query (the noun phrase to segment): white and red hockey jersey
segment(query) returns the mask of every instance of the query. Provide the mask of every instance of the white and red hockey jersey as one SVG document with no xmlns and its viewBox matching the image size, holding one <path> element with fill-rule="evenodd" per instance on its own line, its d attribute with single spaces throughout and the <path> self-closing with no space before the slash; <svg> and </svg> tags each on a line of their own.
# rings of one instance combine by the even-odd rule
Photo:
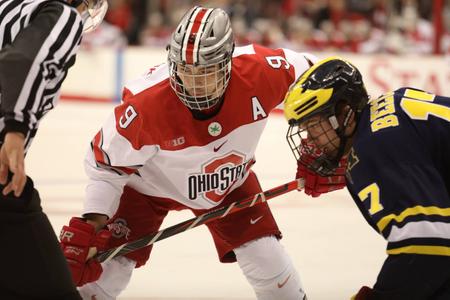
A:
<svg viewBox="0 0 450 300">
<path fill-rule="evenodd" d="M 151 69 L 148 73 L 125 86 L 122 105 L 118 106 L 91 143 L 91 148 L 86 157 L 86 171 L 89 178 L 86 194 L 84 213 L 101 213 L 111 217 L 117 209 L 123 187 L 127 185 L 144 194 L 157 197 L 172 199 L 194 209 L 209 209 L 220 204 L 226 194 L 238 187 L 244 182 L 254 161 L 255 150 L 266 123 L 269 113 L 282 102 L 289 86 L 316 60 L 314 56 L 285 49 L 268 49 L 254 44 L 243 47 L 237 47 L 233 55 L 231 79 L 224 96 L 224 102 L 218 114 L 208 120 L 198 120 L 178 98 L 170 86 L 167 63 Z"/>
</svg>

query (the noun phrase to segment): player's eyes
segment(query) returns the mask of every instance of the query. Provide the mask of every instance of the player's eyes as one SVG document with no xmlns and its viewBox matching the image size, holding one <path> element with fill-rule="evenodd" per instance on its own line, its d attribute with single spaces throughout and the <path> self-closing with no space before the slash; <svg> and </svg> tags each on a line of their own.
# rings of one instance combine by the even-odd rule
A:
<svg viewBox="0 0 450 300">
<path fill-rule="evenodd" d="M 320 127 L 320 122 L 316 121 L 315 121 L 308 123 L 307 128 L 310 129 L 316 129 Z"/>
</svg>

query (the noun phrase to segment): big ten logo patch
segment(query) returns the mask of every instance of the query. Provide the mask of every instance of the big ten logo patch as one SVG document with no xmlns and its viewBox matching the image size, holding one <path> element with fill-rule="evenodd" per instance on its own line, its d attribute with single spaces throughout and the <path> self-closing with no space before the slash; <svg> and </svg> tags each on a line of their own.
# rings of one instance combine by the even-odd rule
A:
<svg viewBox="0 0 450 300">
<path fill-rule="evenodd" d="M 107 225 L 109 231 L 111 231 L 113 237 L 119 239 L 124 237 L 128 240 L 131 231 L 129 227 L 127 227 L 127 222 L 125 219 L 119 218 L 115 220 L 114 221 L 114 222 Z"/>
<path fill-rule="evenodd" d="M 186 141 L 184 136 L 183 136 L 168 140 L 167 140 L 163 142 L 163 146 L 167 148 L 174 148 L 182 145 L 185 144 Z"/>
<path fill-rule="evenodd" d="M 188 178 L 188 191 L 190 200 L 195 200 L 199 197 L 202 197 L 206 200 L 216 203 L 220 202 L 234 183 L 243 178 L 250 168 L 252 164 L 253 160 L 249 160 L 245 161 L 245 155 L 235 151 L 230 152 L 219 158 L 216 158 L 203 164 L 202 167 L 201 173 L 191 174 Z"/>
</svg>

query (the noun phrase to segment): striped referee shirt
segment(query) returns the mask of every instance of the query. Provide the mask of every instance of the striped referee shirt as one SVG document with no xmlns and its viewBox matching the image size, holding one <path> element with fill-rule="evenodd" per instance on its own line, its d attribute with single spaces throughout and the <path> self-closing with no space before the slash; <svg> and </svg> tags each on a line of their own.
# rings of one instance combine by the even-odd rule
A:
<svg viewBox="0 0 450 300">
<path fill-rule="evenodd" d="M 41 118 L 57 104 L 61 85 L 67 74 L 67 70 L 74 64 L 76 52 L 80 44 L 83 27 L 82 18 L 75 8 L 62 1 L 52 0 L 0 0 L 0 143 L 4 140 L 5 133 L 11 131 L 22 132 L 25 136 L 25 151 L 27 151 L 37 131 Z"/>
</svg>

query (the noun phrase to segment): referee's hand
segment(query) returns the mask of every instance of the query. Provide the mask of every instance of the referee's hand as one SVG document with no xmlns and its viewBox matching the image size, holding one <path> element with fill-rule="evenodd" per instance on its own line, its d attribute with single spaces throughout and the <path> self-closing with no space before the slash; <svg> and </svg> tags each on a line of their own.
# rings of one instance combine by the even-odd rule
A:
<svg viewBox="0 0 450 300">
<path fill-rule="evenodd" d="M 26 182 L 26 178 L 24 162 L 24 142 L 25 138 L 23 134 L 18 132 L 8 132 L 5 136 L 4 142 L 0 150 L 0 184 L 6 185 L 2 191 L 3 195 L 6 195 L 13 191 L 15 196 L 19 197 L 22 193 Z M 13 174 L 12 180 L 8 183 L 8 170 L 10 170 Z"/>
</svg>

